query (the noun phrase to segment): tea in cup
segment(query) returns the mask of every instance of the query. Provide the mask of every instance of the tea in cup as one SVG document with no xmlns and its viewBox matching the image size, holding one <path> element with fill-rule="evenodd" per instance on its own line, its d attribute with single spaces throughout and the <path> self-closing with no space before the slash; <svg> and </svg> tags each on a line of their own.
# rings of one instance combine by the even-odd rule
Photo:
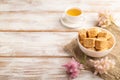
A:
<svg viewBox="0 0 120 80">
<path fill-rule="evenodd" d="M 78 23 L 84 19 L 82 14 L 82 10 L 80 8 L 76 7 L 70 7 L 72 8 L 68 8 L 66 9 L 64 14 L 65 14 L 64 18 L 69 22 L 72 23 Z"/>
<path fill-rule="evenodd" d="M 68 9 L 66 12 L 68 15 L 73 16 L 78 16 L 82 14 L 81 10 L 76 8 L 70 8 L 72 9 Z"/>
</svg>

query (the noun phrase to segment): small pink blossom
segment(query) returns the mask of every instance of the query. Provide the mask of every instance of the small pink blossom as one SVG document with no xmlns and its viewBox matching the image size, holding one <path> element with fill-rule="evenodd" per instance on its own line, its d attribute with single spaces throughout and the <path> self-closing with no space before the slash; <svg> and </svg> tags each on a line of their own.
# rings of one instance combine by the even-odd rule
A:
<svg viewBox="0 0 120 80">
<path fill-rule="evenodd" d="M 92 60 L 91 58 L 90 63 L 91 65 L 92 63 L 92 65 L 95 69 L 94 75 L 95 73 L 95 75 L 99 73 L 99 74 L 103 74 L 103 73 L 107 74 L 107 71 L 111 69 L 112 67 L 113 69 L 115 65 L 115 61 L 113 60 L 108 59 L 108 57 L 105 57 L 105 58 L 98 60 Z"/>
<path fill-rule="evenodd" d="M 76 78 L 79 74 L 80 70 L 84 69 L 83 65 L 79 63 L 74 59 L 72 58 L 73 59 L 69 62 L 63 65 L 66 69 L 67 74 L 68 74 L 71 79 Z"/>
<path fill-rule="evenodd" d="M 98 24 L 98 26 L 103 27 L 105 27 L 111 25 L 111 21 L 112 23 L 114 21 L 110 13 L 108 12 L 101 12 L 103 13 L 99 13 Z"/>
</svg>

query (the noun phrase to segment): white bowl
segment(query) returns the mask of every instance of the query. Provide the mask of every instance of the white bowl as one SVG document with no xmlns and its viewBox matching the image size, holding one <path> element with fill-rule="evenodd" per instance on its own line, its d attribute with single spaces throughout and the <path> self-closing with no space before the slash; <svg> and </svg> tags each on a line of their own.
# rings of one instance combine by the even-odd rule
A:
<svg viewBox="0 0 120 80">
<path fill-rule="evenodd" d="M 105 29 L 99 28 L 100 29 L 105 31 L 111 34 L 114 40 L 114 42 L 113 46 L 109 49 L 102 51 L 96 51 L 85 48 L 79 41 L 79 36 L 77 36 L 77 41 L 80 48 L 86 55 L 93 57 L 101 57 L 105 56 L 111 52 L 114 47 L 116 43 L 116 41 L 114 35 L 109 31 Z M 78 35 L 79 35 L 79 34 L 78 33 Z"/>
</svg>

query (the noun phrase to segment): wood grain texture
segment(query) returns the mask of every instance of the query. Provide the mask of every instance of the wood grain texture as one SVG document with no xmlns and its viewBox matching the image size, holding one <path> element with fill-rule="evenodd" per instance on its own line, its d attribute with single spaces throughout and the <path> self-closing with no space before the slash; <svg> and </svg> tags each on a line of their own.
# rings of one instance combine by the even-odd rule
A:
<svg viewBox="0 0 120 80">
<path fill-rule="evenodd" d="M 64 50 L 64 45 L 65 45 L 71 41 L 71 40 L 77 36 L 77 32 L 67 32 L 69 33 L 63 32 L 10 32 L 12 33 L 8 32 L 0 32 L 0 56 L 70 56 L 70 54 L 66 53 Z"/>
<path fill-rule="evenodd" d="M 61 66 L 70 60 L 72 56 L 64 51 L 63 48 L 64 48 L 63 46 L 70 42 L 77 34 L 76 32 L 50 32 L 52 33 L 48 32 L 0 32 L 1 37 L 0 38 L 0 75 L 0 79 L 9 80 L 62 80 L 67 80 L 67 76 L 63 67 Z M 86 80 L 89 78 L 93 80 L 103 80 L 98 77 L 92 74 L 91 72 L 87 71 L 83 71 L 79 74 L 81 75 L 76 79 L 74 80 L 80 80 L 78 79 Z"/>
<path fill-rule="evenodd" d="M 9 80 L 52 80 L 61 79 L 63 78 L 64 80 L 67 79 L 67 74 L 66 76 L 63 66 L 62 68 L 62 64 L 63 64 L 69 60 L 71 58 L 0 58 L 0 79 Z"/>
<path fill-rule="evenodd" d="M 117 17 L 114 17 L 118 20 L 116 21 L 120 20 L 120 17 L 119 12 L 120 14 L 119 8 L 120 8 L 119 4 L 119 0 L 114 1 L 114 0 L 107 1 L 101 0 L 102 1 L 95 0 L 91 1 L 85 0 L 69 0 L 71 1 L 65 0 L 57 0 L 59 1 L 53 0 L 20 0 L 22 1 L 16 0 L 1 0 L 0 3 L 0 30 L 54 30 L 62 30 L 66 29 L 67 30 L 71 30 L 61 25 L 59 18 L 60 19 L 63 14 L 65 9 L 70 6 L 79 6 L 83 11 L 83 15 L 84 13 L 85 18 L 83 22 L 80 27 L 90 27 L 96 25 L 97 17 L 98 16 L 96 12 L 99 12 L 105 10 L 110 10 L 110 11 L 115 13 L 114 15 Z M 118 21 L 117 23 L 120 25 Z M 119 13 L 116 13 L 117 12 Z"/>
<path fill-rule="evenodd" d="M 67 76 L 63 67 L 61 66 L 70 60 L 70 58 L 0 58 L 0 79 L 9 80 L 62 80 L 60 79 L 64 80 L 68 80 L 67 77 Z M 87 71 L 82 71 L 80 74 L 82 75 L 78 77 L 80 78 L 73 79 L 76 80 L 80 80 L 78 79 L 87 80 L 89 77 L 92 80 L 103 80 L 98 77 L 92 74 L 91 72 Z"/>
<path fill-rule="evenodd" d="M 62 25 L 60 22 L 60 19 L 62 15 L 62 13 L 54 13 L 42 12 L 44 13 L 38 12 L 0 12 L 1 17 L 0 18 L 0 30 L 70 30 L 70 29 L 63 26 Z M 83 22 L 85 23 L 81 24 L 81 27 L 90 27 L 94 25 L 95 25 L 95 23 L 97 19 L 97 13 L 92 13 L 88 14 L 87 13 L 83 14 L 85 15 L 85 20 Z"/>
<path fill-rule="evenodd" d="M 105 10 L 109 10 L 115 13 L 116 20 L 119 25 L 120 16 L 119 15 L 120 11 L 119 0 L 94 0 L 90 1 L 86 0 L 0 0 L 0 80 L 68 80 L 65 71 L 61 65 L 62 65 L 70 60 L 72 56 L 68 53 L 63 50 L 64 45 L 68 43 L 75 37 L 76 37 L 78 29 L 71 29 L 67 28 L 62 25 L 61 24 L 59 20 L 63 14 L 65 9 L 68 7 L 73 6 L 79 6 L 83 11 L 85 18 L 84 22 L 81 27 L 90 27 L 96 25 L 97 18 L 98 14 L 96 12 L 102 11 L 103 9 Z M 102 80 L 90 72 L 86 71 L 82 71 L 80 75 L 76 80 Z"/>
<path fill-rule="evenodd" d="M 63 11 L 66 7 L 73 6 L 79 6 L 83 8 L 83 10 L 90 11 L 99 11 L 99 10 L 104 8 L 105 9 L 110 9 L 110 8 L 114 10 L 119 10 L 119 6 L 120 8 L 119 3 L 120 3 L 119 0 L 99 0 L 101 1 L 95 0 L 90 1 L 86 0 L 68 0 L 70 1 L 66 0 L 57 0 L 59 1 L 54 0 L 50 1 L 52 0 L 1 0 L 0 3 L 1 4 L 0 7 L 0 11 L 24 11 L 37 10 L 52 11 Z"/>
</svg>

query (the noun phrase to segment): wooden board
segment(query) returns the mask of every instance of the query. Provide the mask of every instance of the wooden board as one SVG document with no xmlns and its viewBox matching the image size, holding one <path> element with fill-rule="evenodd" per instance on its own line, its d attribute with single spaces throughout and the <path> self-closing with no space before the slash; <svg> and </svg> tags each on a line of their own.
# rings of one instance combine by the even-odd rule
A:
<svg viewBox="0 0 120 80">
<path fill-rule="evenodd" d="M 0 7 L 0 11 L 32 11 L 30 10 L 34 11 L 36 10 L 40 11 L 44 10 L 42 11 L 64 11 L 65 8 L 71 6 L 79 6 L 83 8 L 83 10 L 91 12 L 91 11 L 94 12 L 105 9 L 112 9 L 114 11 L 120 11 L 119 8 L 120 7 L 119 4 L 120 3 L 119 0 L 99 0 L 101 1 L 95 0 L 90 1 L 86 0 L 68 0 L 70 1 L 66 0 L 57 0 L 59 1 L 54 0 L 50 1 L 52 0 L 19 0 L 21 1 L 17 0 L 1 0 L 0 3 L 1 4 Z"/>
<path fill-rule="evenodd" d="M 71 59 L 69 58 L 0 58 L 0 79 L 9 80 L 59 80 L 63 79 L 61 80 L 66 80 L 68 79 L 63 67 L 61 66 L 64 64 Z M 91 73 L 92 72 L 86 71 L 82 71 L 79 77 L 80 78 L 73 79 L 76 80 L 82 79 L 84 80 L 88 80 L 86 79 L 91 78 L 91 80 L 103 80 L 99 78 Z"/>
<path fill-rule="evenodd" d="M 63 13 L 55 13 L 43 12 L 39 12 L 33 11 L 31 12 L 0 12 L 1 17 L 0 18 L 0 30 L 34 30 L 32 31 L 37 30 L 69 30 L 67 29 L 71 30 L 70 29 L 63 26 L 62 25 L 60 22 L 60 18 L 61 18 Z M 85 15 L 85 23 L 80 27 L 85 27 L 83 26 L 87 27 L 95 25 L 94 22 L 96 22 L 97 18 L 97 13 L 91 13 L 88 15 L 87 13 L 83 15 Z M 92 21 L 91 19 L 92 17 Z"/>
<path fill-rule="evenodd" d="M 68 43 L 74 38 L 76 37 L 77 33 L 75 32 L 67 32 L 69 33 L 63 32 L 49 32 L 51 33 L 47 32 L 0 32 L 0 56 L 70 56 L 69 54 L 65 52 L 63 47 Z"/>
<path fill-rule="evenodd" d="M 70 6 L 79 6 L 83 11 L 85 18 L 84 22 L 86 22 L 80 27 L 90 27 L 96 25 L 97 19 L 97 15 L 99 15 L 95 12 L 98 12 L 104 9 L 108 9 L 113 12 L 114 12 L 115 17 L 119 25 L 120 15 L 119 16 L 120 11 L 119 0 L 99 0 L 101 1 L 95 0 L 90 1 L 86 0 L 0 0 L 0 80 L 67 80 L 67 76 L 62 66 L 60 65 L 62 65 L 70 60 L 72 56 L 69 53 L 65 52 L 63 48 L 65 44 L 69 43 L 74 37 L 76 37 L 78 29 L 69 29 L 61 25 L 60 21 L 59 20 L 63 14 L 65 9 Z M 95 76 L 90 72 L 86 71 L 82 71 L 79 76 L 76 80 L 89 80 L 87 79 L 96 80 L 101 80 L 99 77 Z"/>
<path fill-rule="evenodd" d="M 67 30 L 69 29 L 63 26 L 62 26 L 59 20 L 63 14 L 65 9 L 66 8 L 70 6 L 79 6 L 83 11 L 83 15 L 84 13 L 85 18 L 84 22 L 81 27 L 88 27 L 96 25 L 97 17 L 97 12 L 103 11 L 103 9 L 106 10 L 106 9 L 112 11 L 110 12 L 114 12 L 116 17 L 115 18 L 117 22 L 118 20 L 119 22 L 120 18 L 119 12 L 120 14 L 119 8 L 120 8 L 119 4 L 119 0 L 113 1 L 115 0 L 105 1 L 103 0 L 99 1 L 95 0 L 91 1 L 85 0 L 69 0 L 71 1 L 63 0 L 57 0 L 59 1 L 53 0 L 21 0 L 23 1 L 15 0 L 3 0 L 5 1 L 0 1 L 0 30 L 35 30 L 46 30 Z M 117 23 L 120 25 L 118 21 Z M 116 13 L 117 12 L 119 13 Z"/>
</svg>

